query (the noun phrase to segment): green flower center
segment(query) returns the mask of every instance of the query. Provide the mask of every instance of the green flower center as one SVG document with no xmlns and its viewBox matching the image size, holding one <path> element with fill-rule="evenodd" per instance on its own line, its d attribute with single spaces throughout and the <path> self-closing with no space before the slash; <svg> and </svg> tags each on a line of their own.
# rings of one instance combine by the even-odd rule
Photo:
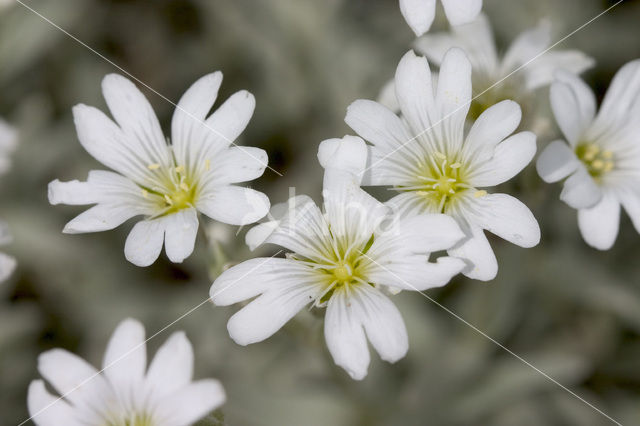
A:
<svg viewBox="0 0 640 426">
<path fill-rule="evenodd" d="M 290 258 L 303 263 L 311 268 L 319 274 L 319 280 L 324 287 L 324 292 L 315 300 L 315 305 L 321 306 L 328 301 L 336 290 L 361 285 L 373 285 L 367 281 L 365 270 L 366 266 L 370 264 L 370 260 L 366 254 L 372 245 L 374 240 L 373 234 L 365 244 L 353 243 L 348 237 L 336 238 L 331 234 L 328 243 L 329 249 L 311 259 L 295 254 L 286 255 Z"/>
<path fill-rule="evenodd" d="M 399 191 L 415 191 L 424 196 L 426 201 L 435 205 L 438 212 L 443 212 L 463 193 L 474 188 L 466 182 L 466 173 L 464 169 L 463 164 L 455 159 L 451 159 L 442 153 L 436 152 L 424 162 L 418 164 L 419 175 L 416 177 L 416 181 L 407 185 L 397 186 L 395 189 Z M 474 196 L 479 197 L 485 195 L 486 191 L 475 191 Z"/>
<path fill-rule="evenodd" d="M 577 156 L 585 166 L 590 175 L 595 179 L 599 179 L 604 175 L 612 170 L 615 165 L 613 152 L 606 150 L 601 150 L 601 148 L 595 144 L 591 143 L 581 143 L 577 145 L 575 152 Z"/>
<path fill-rule="evenodd" d="M 186 172 L 184 166 L 178 166 L 170 168 L 166 174 L 159 170 L 157 178 L 157 184 L 149 187 L 142 187 L 142 195 L 146 198 L 152 200 L 157 205 L 159 213 L 156 216 L 164 216 L 188 208 L 194 207 L 196 198 L 198 193 L 197 189 L 197 185 Z M 148 166 L 149 170 L 154 171 L 160 169 L 160 164 L 152 164 Z"/>
</svg>

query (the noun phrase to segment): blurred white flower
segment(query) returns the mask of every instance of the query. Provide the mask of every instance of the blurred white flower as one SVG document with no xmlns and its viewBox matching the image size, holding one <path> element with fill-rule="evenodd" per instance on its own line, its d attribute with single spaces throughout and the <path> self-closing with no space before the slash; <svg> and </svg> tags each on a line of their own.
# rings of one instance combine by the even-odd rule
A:
<svg viewBox="0 0 640 426">
<path fill-rule="evenodd" d="M 552 142 L 543 151 L 537 161 L 537 170 L 542 179 L 548 182 L 555 182 L 567 177 L 560 198 L 570 206 L 578 210 L 578 223 L 582 236 L 589 245 L 601 250 L 607 250 L 614 244 L 619 228 L 620 204 L 627 211 L 636 229 L 640 233 L 640 120 L 640 60 L 635 60 L 622 67 L 614 78 L 597 115 L 595 95 L 581 79 L 567 72 L 558 72 L 556 81 L 551 88 L 551 102 L 556 120 L 568 143 L 561 141 Z"/>
<path fill-rule="evenodd" d="M 238 225 L 252 223 L 264 216 L 269 208 L 269 199 L 260 192 L 232 184 L 253 180 L 262 175 L 267 164 L 267 153 L 260 148 L 229 146 L 245 128 L 253 113 L 255 100 L 246 90 L 235 93 L 212 114 L 206 117 L 216 99 L 223 75 L 217 72 L 200 78 L 181 98 L 172 120 L 172 145 L 167 144 L 154 111 L 143 95 L 132 82 L 121 76 L 113 74 L 105 77 L 102 84 L 104 96 L 117 124 L 97 109 L 81 104 L 74 107 L 73 112 L 79 139 L 84 148 L 96 159 L 117 172 L 91 171 L 86 182 L 50 182 L 49 199 L 52 204 L 97 204 L 68 223 L 63 231 L 67 233 L 81 233 L 111 230 L 132 217 L 143 215 L 145 219 L 136 223 L 128 237 L 125 246 L 126 259 L 139 266 L 148 266 L 158 258 L 164 242 L 168 259 L 180 263 L 192 253 L 199 223 L 198 212 L 224 223 Z"/>
<path fill-rule="evenodd" d="M 17 144 L 18 136 L 17 130 L 2 119 L 0 117 L 0 174 L 6 173 L 10 169 L 11 163 L 9 156 L 15 148 Z"/>
<path fill-rule="evenodd" d="M 465 122 L 471 98 L 471 64 L 462 50 L 453 47 L 446 55 L 441 66 L 437 87 L 433 86 L 431 72 L 427 60 L 410 51 L 401 60 L 396 71 L 395 82 L 397 99 L 401 109 L 402 119 L 385 107 L 373 101 L 359 100 L 350 105 L 345 119 L 348 125 L 370 143 L 370 162 L 364 176 L 363 185 L 390 186 L 400 193 L 387 203 L 404 216 L 426 213 L 444 213 L 455 218 L 467 236 L 466 240 L 447 253 L 469 260 L 469 266 L 463 273 L 469 277 L 481 280 L 492 280 L 497 274 L 497 261 L 484 233 L 485 229 L 521 247 L 533 247 L 540 241 L 540 231 L 537 222 L 528 208 L 518 200 L 506 194 L 489 194 L 480 188 L 498 185 L 512 178 L 530 162 L 536 152 L 536 136 L 531 132 L 522 132 L 510 136 L 520 125 L 521 109 L 514 101 L 504 101 L 486 110 L 473 125 L 465 139 Z"/>
<path fill-rule="evenodd" d="M 61 349 L 54 349 L 41 354 L 38 361 L 38 371 L 62 397 L 53 396 L 46 388 L 43 380 L 35 380 L 30 384 L 28 394 L 28 408 L 34 422 L 40 426 L 64 425 L 69 426 L 93 425 L 134 426 L 154 426 L 158 425 L 175 426 L 190 425 L 222 405 L 226 399 L 224 390 L 218 380 L 206 379 L 192 382 L 193 368 L 193 348 L 183 332 L 176 332 L 161 346 L 147 369 L 147 362 L 144 327 L 137 320 L 125 319 L 116 329 L 108 345 L 103 362 L 104 371 L 100 372 L 84 360 L 69 352 Z"/>
<path fill-rule="evenodd" d="M 460 259 L 441 257 L 434 263 L 429 261 L 429 253 L 449 248 L 464 236 L 454 220 L 444 215 L 421 215 L 405 220 L 389 220 L 389 209 L 360 189 L 357 174 L 365 168 L 367 152 L 364 141 L 355 137 L 323 141 L 318 156 L 326 170 L 324 181 L 324 214 L 308 196 L 298 196 L 290 201 L 290 207 L 278 221 L 257 225 L 247 235 L 248 244 L 254 247 L 264 242 L 278 245 L 292 251 L 284 258 L 257 258 L 244 262 L 225 271 L 213 284 L 210 293 L 215 305 L 228 305 L 257 297 L 232 317 L 227 324 L 230 335 L 238 344 L 245 345 L 261 341 L 271 336 L 305 306 L 327 307 L 324 330 L 326 342 L 336 364 L 345 369 L 352 378 L 359 380 L 366 376 L 369 362 L 368 339 L 384 361 L 394 362 L 403 357 L 408 349 L 407 333 L 400 312 L 382 291 L 386 289 L 422 290 L 443 285 L 466 266 Z"/>
<path fill-rule="evenodd" d="M 475 119 L 486 109 L 500 101 L 508 99 L 527 105 L 532 101 L 531 94 L 536 89 L 551 84 L 556 70 L 563 69 L 579 74 L 594 65 L 594 60 L 578 50 L 552 50 L 532 61 L 536 56 L 541 54 L 551 46 L 552 38 L 550 21 L 543 20 L 537 27 L 522 33 L 511 45 L 502 58 L 498 56 L 491 26 L 487 17 L 481 14 L 475 21 L 465 25 L 454 27 L 450 33 L 427 34 L 415 41 L 415 49 L 426 56 L 432 63 L 440 65 L 445 54 L 452 47 L 462 48 L 467 54 L 473 69 L 473 97 L 477 98 L 472 102 L 470 117 Z M 516 69 L 523 67 L 519 72 L 512 74 Z"/>
<path fill-rule="evenodd" d="M 429 30 L 434 20 L 436 11 L 436 0 L 400 0 L 400 8 L 401 12 L 408 24 L 418 37 Z M 455 26 L 471 22 L 480 12 L 482 8 L 482 0 L 441 0 L 446 15 L 450 23 Z"/>
<path fill-rule="evenodd" d="M 4 253 L 0 253 L 0 283 L 6 280 L 11 274 L 14 270 L 16 266 L 16 259 Z M 12 238 L 6 223 L 0 220 L 0 247 L 10 243 L 12 240 Z"/>
</svg>

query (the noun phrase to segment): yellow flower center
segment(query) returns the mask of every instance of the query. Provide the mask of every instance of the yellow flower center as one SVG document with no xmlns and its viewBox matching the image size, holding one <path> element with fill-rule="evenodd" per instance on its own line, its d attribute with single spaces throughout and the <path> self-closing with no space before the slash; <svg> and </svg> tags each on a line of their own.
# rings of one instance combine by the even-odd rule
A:
<svg viewBox="0 0 640 426">
<path fill-rule="evenodd" d="M 603 150 L 595 144 L 591 143 L 582 143 L 577 146 L 575 151 L 577 156 L 582 162 L 591 176 L 595 179 L 598 179 L 613 169 L 615 165 L 613 152 L 607 150 Z"/>
<path fill-rule="evenodd" d="M 152 171 L 157 171 L 157 185 L 142 188 L 142 195 L 146 198 L 150 199 L 157 203 L 159 212 L 157 216 L 162 216 L 176 212 L 194 206 L 197 195 L 197 184 L 190 179 L 183 166 L 172 167 L 166 172 L 161 168 L 159 164 L 152 164 L 147 167 Z"/>
<path fill-rule="evenodd" d="M 418 164 L 419 174 L 416 178 L 415 184 L 410 184 L 396 187 L 395 189 L 401 191 L 415 191 L 424 196 L 428 202 L 435 203 L 438 212 L 444 212 L 453 201 L 462 193 L 473 188 L 472 186 L 466 183 L 465 172 L 462 164 L 454 159 L 454 161 L 442 153 L 436 152 L 425 162 Z M 476 191 L 475 196 L 481 196 L 487 193 L 480 191 Z"/>
<path fill-rule="evenodd" d="M 333 275 L 336 281 L 340 283 L 350 283 L 353 278 L 353 267 L 347 262 L 340 262 L 337 267 L 332 270 Z"/>
</svg>

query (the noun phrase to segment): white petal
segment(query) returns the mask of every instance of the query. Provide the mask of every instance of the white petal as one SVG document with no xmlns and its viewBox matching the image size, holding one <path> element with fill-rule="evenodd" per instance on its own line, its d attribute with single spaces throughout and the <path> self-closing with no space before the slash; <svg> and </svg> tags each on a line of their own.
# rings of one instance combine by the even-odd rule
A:
<svg viewBox="0 0 640 426">
<path fill-rule="evenodd" d="M 61 204 L 72 205 L 82 205 L 98 203 L 99 201 L 99 195 L 95 190 L 95 188 L 87 182 L 81 182 L 77 180 L 66 182 L 62 182 L 57 179 L 49 183 L 48 188 L 48 195 L 49 203 L 53 205 Z"/>
<path fill-rule="evenodd" d="M 461 41 L 459 40 L 453 35 L 449 33 L 428 33 L 417 39 L 414 43 L 416 51 L 428 58 L 429 62 L 439 66 L 442 62 L 447 51 L 454 47 L 463 47 Z"/>
<path fill-rule="evenodd" d="M 211 161 L 211 170 L 210 174 L 206 179 L 211 181 L 211 183 L 217 186 L 250 181 L 259 177 L 263 174 L 268 162 L 267 152 L 260 148 L 235 146 L 222 151 L 215 159 Z"/>
<path fill-rule="evenodd" d="M 205 416 L 219 407 L 225 402 L 226 396 L 223 388 L 219 381 L 211 379 L 206 379 L 194 382 L 180 389 L 173 394 L 167 396 L 159 402 L 158 407 L 154 410 L 154 414 L 159 420 L 160 424 L 175 426 L 187 426 L 193 424 L 198 420 Z"/>
<path fill-rule="evenodd" d="M 442 0 L 446 15 L 450 23 L 455 26 L 472 22 L 479 14 L 482 8 L 482 0 Z"/>
<path fill-rule="evenodd" d="M 310 259 L 318 259 L 318 254 L 323 254 L 333 250 L 328 242 L 329 235 L 329 227 L 321 211 L 309 197 L 301 196 L 292 207 L 279 222 L 278 226 L 268 238 L 265 242 L 281 246 Z"/>
<path fill-rule="evenodd" d="M 298 279 L 290 278 L 285 282 L 281 282 L 277 286 L 273 285 L 258 297 L 231 317 L 227 325 L 230 337 L 238 344 L 245 345 L 262 341 L 275 333 L 304 307 L 314 301 L 319 295 L 323 287 L 305 276 Z"/>
<path fill-rule="evenodd" d="M 390 209 L 360 188 L 358 179 L 350 173 L 334 169 L 326 169 L 323 184 L 323 193 L 326 216 L 331 228 L 331 232 L 337 238 L 349 236 L 352 243 L 358 241 L 364 243 L 370 238 L 373 233 L 387 217 Z"/>
<path fill-rule="evenodd" d="M 324 332 L 327 346 L 336 364 L 346 370 L 351 377 L 356 380 L 361 380 L 366 376 L 370 358 L 365 335 L 360 319 L 357 314 L 356 305 L 352 301 L 346 291 L 335 291 L 331 298 L 329 299 L 325 316 Z"/>
<path fill-rule="evenodd" d="M 252 117 L 255 107 L 255 99 L 251 93 L 243 90 L 235 93 L 230 97 L 196 130 L 192 136 L 189 155 L 193 163 L 200 162 L 201 164 L 209 160 L 211 164 L 215 164 L 216 154 L 230 145 L 244 130 Z"/>
<path fill-rule="evenodd" d="M 259 246 L 263 244 L 273 233 L 279 225 L 279 221 L 271 221 L 259 224 L 251 228 L 247 233 L 245 237 L 245 242 L 251 251 L 255 250 Z"/>
<path fill-rule="evenodd" d="M 38 370 L 45 379 L 56 389 L 58 393 L 75 406 L 84 407 L 94 405 L 100 406 L 110 393 L 109 388 L 103 376 L 92 366 L 82 359 L 71 353 L 61 349 L 53 349 L 41 354 L 38 359 Z"/>
<path fill-rule="evenodd" d="M 332 168 L 345 171 L 353 174 L 361 178 L 367 163 L 367 148 L 365 143 L 361 138 L 352 136 L 345 136 L 340 139 L 337 138 L 325 140 L 320 143 L 317 155 L 321 166 L 326 169 Z"/>
<path fill-rule="evenodd" d="M 187 338 L 184 332 L 174 332 L 158 350 L 150 365 L 145 379 L 145 383 L 149 391 L 153 393 L 154 399 L 161 398 L 172 393 L 189 384 L 192 378 L 194 357 L 192 345 Z"/>
<path fill-rule="evenodd" d="M 571 145 L 575 146 L 591 124 L 595 114 L 595 97 L 589 88 L 577 77 L 566 74 L 561 74 L 563 79 L 552 84 L 550 94 L 551 104 L 556 121 L 565 136 Z"/>
<path fill-rule="evenodd" d="M 17 264 L 16 259 L 3 253 L 0 253 L 0 283 L 8 278 L 12 274 L 15 269 Z"/>
<path fill-rule="evenodd" d="M 404 357 L 408 350 L 408 338 L 406 328 L 403 319 L 395 305 L 384 295 L 380 291 L 369 286 L 360 286 L 353 289 L 352 299 L 358 299 L 352 302 L 358 312 L 357 316 L 364 327 L 367 337 L 382 359 L 389 362 L 393 363 Z"/>
<path fill-rule="evenodd" d="M 244 225 L 255 222 L 265 216 L 269 210 L 270 203 L 266 195 L 260 192 L 247 188 L 229 185 L 209 189 L 200 196 L 196 203 L 196 207 L 199 211 L 213 219 L 217 220 L 224 223 L 235 225 Z"/>
<path fill-rule="evenodd" d="M 166 217 L 165 242 L 165 248 L 167 256 L 173 263 L 179 263 L 191 255 L 194 248 L 199 223 L 196 210 L 192 208 L 181 210 Z"/>
<path fill-rule="evenodd" d="M 400 147 L 412 138 L 405 125 L 397 115 L 387 108 L 379 103 L 368 100 L 356 100 L 348 107 L 345 122 L 359 135 L 370 143 L 387 151 L 391 151 Z"/>
<path fill-rule="evenodd" d="M 307 268 L 293 259 L 271 258 L 258 258 L 250 259 L 232 267 L 225 271 L 215 280 L 210 289 L 210 298 L 215 305 L 225 306 L 240 302 L 254 297 L 269 290 L 285 286 L 290 287 L 303 282 L 313 282 L 316 275 Z"/>
<path fill-rule="evenodd" d="M 396 94 L 404 117 L 410 125 L 413 132 L 412 137 L 422 134 L 425 138 L 433 134 L 437 135 L 441 130 L 440 116 L 436 110 L 434 93 L 432 85 L 432 77 L 428 62 L 425 58 L 416 56 L 413 51 L 409 51 L 403 57 L 398 65 L 395 76 Z"/>
<path fill-rule="evenodd" d="M 469 262 L 467 269 L 462 272 L 467 277 L 483 281 L 490 281 L 497 275 L 498 267 L 495 255 L 482 229 L 477 226 L 471 226 L 469 230 L 468 238 L 461 243 L 455 248 L 448 250 L 449 255 L 458 257 Z"/>
<path fill-rule="evenodd" d="M 94 206 L 77 216 L 65 225 L 63 232 L 70 234 L 93 232 L 99 232 L 114 229 L 126 221 L 134 217 L 145 213 L 143 209 L 127 204 L 125 199 L 124 204 L 99 204 Z"/>
<path fill-rule="evenodd" d="M 144 220 L 136 223 L 126 239 L 124 252 L 126 259 L 135 265 L 143 267 L 151 265 L 157 259 L 161 252 L 164 239 L 165 230 L 167 225 L 165 218 L 151 220 Z"/>
<path fill-rule="evenodd" d="M 472 185 L 476 187 L 485 187 L 498 185 L 509 180 L 519 173 L 530 163 L 534 156 L 537 148 L 536 143 L 536 135 L 531 132 L 521 132 L 506 139 L 497 145 L 495 149 L 494 156 L 488 161 L 472 172 L 469 178 Z"/>
<path fill-rule="evenodd" d="M 279 203 L 272 206 L 267 216 L 270 220 L 257 225 L 251 228 L 247 233 L 245 237 L 245 241 L 251 251 L 264 243 L 280 225 L 281 220 L 288 215 L 293 214 L 299 209 L 310 202 L 315 207 L 313 201 L 306 195 L 292 197 L 284 203 Z"/>
<path fill-rule="evenodd" d="M 27 402 L 29 413 L 34 423 L 38 426 L 81 426 L 81 423 L 76 419 L 74 411 L 64 399 L 60 399 L 51 395 L 46 389 L 43 380 L 33 380 L 29 386 Z"/>
<path fill-rule="evenodd" d="M 636 231 L 640 233 L 640 188 L 634 188 L 634 189 L 627 191 L 622 192 L 619 197 L 620 200 L 623 206 L 635 227 Z"/>
<path fill-rule="evenodd" d="M 577 169 L 580 164 L 580 162 L 576 155 L 567 145 L 564 141 L 558 140 L 551 143 L 543 150 L 538 159 L 536 164 L 537 172 L 544 181 L 550 183 L 558 181 L 567 177 Z"/>
<path fill-rule="evenodd" d="M 119 174 L 113 172 L 100 170 L 91 170 L 85 183 L 76 180 L 68 182 L 53 181 L 49 184 L 48 191 L 49 203 L 54 204 L 81 205 L 88 204 L 105 203 L 128 204 L 136 206 L 141 211 L 145 211 L 149 214 L 153 214 L 154 206 L 149 200 L 145 199 L 141 188 L 129 179 Z"/>
<path fill-rule="evenodd" d="M 561 71 L 565 73 L 579 74 L 596 65 L 594 59 L 582 52 L 577 50 L 566 50 L 564 51 L 549 51 L 531 63 L 522 71 L 526 73 L 526 81 L 527 89 L 532 91 L 538 88 L 544 87 L 552 83 L 556 74 Z"/>
<path fill-rule="evenodd" d="M 516 130 L 520 123 L 522 114 L 520 106 L 515 102 L 506 100 L 492 106 L 483 112 L 475 122 L 470 130 L 463 147 L 463 162 L 469 162 L 473 164 L 478 164 L 491 158 L 494 154 L 495 147 Z"/>
<path fill-rule="evenodd" d="M 216 100 L 220 86 L 222 82 L 222 72 L 215 72 L 206 75 L 197 80 L 184 94 L 181 98 L 175 110 L 172 120 L 171 128 L 172 132 L 172 142 L 174 147 L 174 151 L 179 164 L 189 167 L 191 159 L 188 157 L 189 153 L 190 144 L 196 142 L 191 139 L 194 134 L 198 132 Z"/>
<path fill-rule="evenodd" d="M 435 17 L 436 5 L 436 0 L 400 0 L 400 8 L 401 12 L 408 24 L 417 36 L 419 36 L 428 31 Z"/>
<path fill-rule="evenodd" d="M 612 81 L 604 99 L 598 115 L 597 121 L 603 125 L 615 126 L 625 119 L 629 111 L 640 106 L 640 60 L 635 60 L 628 63 L 619 70 Z"/>
<path fill-rule="evenodd" d="M 154 159 L 153 163 L 159 163 L 168 168 L 172 162 L 166 142 L 155 113 L 147 100 L 137 87 L 129 80 L 117 74 L 109 74 L 103 79 L 102 86 L 104 97 L 113 116 L 125 135 L 129 144 L 135 144 L 139 147 L 135 151 L 147 152 Z"/>
<path fill-rule="evenodd" d="M 599 203 L 592 207 L 587 209 L 580 209 L 578 212 L 578 222 L 581 233 L 585 241 L 591 246 L 600 250 L 607 250 L 612 247 L 618 234 L 620 215 L 620 204 L 616 198 L 610 194 L 605 194 Z"/>
<path fill-rule="evenodd" d="M 74 121 L 79 141 L 88 153 L 103 164 L 137 182 L 143 183 L 153 176 L 148 168 L 150 164 L 158 163 L 158 159 L 154 157 L 137 142 L 133 136 L 127 135 L 111 120 L 98 109 L 81 104 L 73 107 Z M 169 147 L 164 147 L 167 152 Z"/>
<path fill-rule="evenodd" d="M 551 42 L 551 26 L 550 22 L 546 20 L 542 20 L 538 26 L 530 30 L 524 32 L 514 40 L 505 54 L 503 60 L 501 74 L 505 75 L 523 65 L 533 60 L 549 46 Z"/>
<path fill-rule="evenodd" d="M 483 228 L 504 239 L 522 247 L 532 247 L 538 244 L 540 240 L 540 228 L 535 218 L 528 207 L 514 197 L 504 194 L 490 194 L 474 200 L 473 212 L 474 211 L 473 219 L 468 219 L 475 224 Z"/>
<path fill-rule="evenodd" d="M 368 268 L 367 276 L 369 281 L 376 284 L 398 289 L 413 291 L 420 291 L 445 285 L 456 275 L 461 272 L 467 267 L 467 263 L 462 259 L 444 256 L 439 257 L 436 262 L 429 262 L 427 256 L 421 255 L 405 255 L 401 257 L 391 257 L 387 259 L 382 259 Z"/>
<path fill-rule="evenodd" d="M 378 231 L 375 239 L 368 253 L 373 257 L 378 259 L 388 255 L 399 255 L 420 253 L 425 254 L 448 249 L 463 239 L 465 235 L 452 217 L 441 214 L 422 214 L 413 217 L 403 218 L 396 217 L 394 221 Z"/>
<path fill-rule="evenodd" d="M 114 332 L 108 344 L 103 361 L 103 372 L 122 401 L 127 401 L 131 403 L 141 397 L 137 393 L 143 381 L 146 368 L 146 354 L 145 331 L 144 327 L 139 321 L 132 319 L 125 319 L 118 326 Z"/>
<path fill-rule="evenodd" d="M 602 191 L 582 165 L 580 165 L 575 173 L 566 180 L 562 191 L 560 195 L 560 199 L 575 209 L 582 209 L 592 207 L 600 201 L 602 197 Z"/>
<path fill-rule="evenodd" d="M 436 105 L 440 110 L 444 135 L 448 147 L 452 153 L 457 153 L 464 138 L 464 126 L 471 102 L 472 87 L 471 80 L 472 67 L 464 51 L 458 48 L 452 48 L 446 54 L 440 68 L 436 98 Z"/>
</svg>

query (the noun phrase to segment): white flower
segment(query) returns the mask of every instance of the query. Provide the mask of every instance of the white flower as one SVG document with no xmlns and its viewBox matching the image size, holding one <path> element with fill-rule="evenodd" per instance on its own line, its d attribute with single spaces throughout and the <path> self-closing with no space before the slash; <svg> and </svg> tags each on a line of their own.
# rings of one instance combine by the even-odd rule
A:
<svg viewBox="0 0 640 426">
<path fill-rule="evenodd" d="M 327 307 L 324 331 L 328 348 L 336 363 L 347 371 L 352 378 L 359 380 L 366 376 L 369 362 L 368 339 L 384 361 L 394 362 L 403 357 L 408 349 L 407 333 L 400 313 L 383 291 L 387 289 L 421 290 L 444 285 L 466 265 L 458 259 L 441 257 L 434 263 L 429 261 L 429 253 L 446 249 L 464 237 L 454 220 L 442 215 L 420 215 L 407 220 L 387 222 L 389 209 L 360 189 L 356 172 L 364 169 L 367 153 L 363 140 L 353 137 L 323 141 L 318 156 L 326 170 L 324 181 L 324 214 L 309 197 L 299 196 L 290 200 L 291 208 L 276 222 L 257 225 L 246 235 L 249 246 L 255 246 L 263 242 L 279 245 L 291 251 L 285 258 L 257 258 L 244 262 L 225 271 L 211 286 L 211 298 L 216 305 L 228 305 L 255 298 L 228 321 L 229 334 L 238 344 L 245 345 L 261 341 L 271 336 L 305 306 Z"/>
<path fill-rule="evenodd" d="M 18 135 L 17 130 L 8 124 L 7 122 L 0 118 L 0 174 L 4 174 L 9 170 L 11 163 L 9 156 L 15 148 L 17 144 Z"/>
<path fill-rule="evenodd" d="M 52 204 L 97 204 L 68 223 L 64 230 L 67 234 L 111 230 L 134 216 L 146 216 L 132 228 L 125 245 L 126 258 L 138 266 L 149 266 L 159 257 L 164 242 L 167 255 L 172 262 L 181 262 L 192 253 L 199 223 L 198 212 L 218 221 L 235 225 L 252 223 L 264 216 L 269 208 L 268 198 L 262 193 L 232 184 L 253 180 L 262 175 L 267 163 L 265 150 L 251 147 L 230 146 L 245 128 L 253 113 L 255 102 L 253 96 L 245 90 L 235 93 L 207 118 L 218 92 L 223 74 L 217 72 L 202 77 L 183 95 L 173 116 L 171 145 L 167 144 L 153 109 L 140 91 L 126 78 L 113 74 L 105 77 L 102 84 L 104 96 L 117 124 L 96 108 L 80 105 L 74 107 L 73 112 L 79 139 L 84 148 L 99 161 L 115 171 L 90 171 L 87 182 L 50 182 L 49 199 Z"/>
<path fill-rule="evenodd" d="M 528 131 L 511 135 L 520 125 L 521 109 L 514 101 L 504 101 L 487 109 L 473 125 L 465 139 L 464 130 L 472 91 L 470 63 L 462 50 L 454 48 L 447 53 L 440 70 L 437 87 L 433 87 L 431 72 L 427 60 L 410 51 L 400 60 L 395 77 L 396 94 L 403 118 L 397 116 L 387 108 L 373 101 L 357 100 L 349 107 L 345 120 L 349 126 L 370 143 L 370 162 L 363 179 L 363 185 L 390 186 L 400 193 L 387 203 L 397 211 L 409 215 L 424 213 L 443 213 L 454 217 L 467 236 L 466 240 L 447 253 L 469 260 L 470 266 L 464 273 L 469 277 L 481 280 L 492 280 L 497 273 L 497 261 L 484 233 L 485 229 L 521 247 L 535 246 L 539 242 L 540 232 L 537 222 L 528 208 L 518 200 L 506 194 L 488 194 L 483 188 L 498 185 L 512 178 L 530 162 L 536 152 L 536 136 Z"/>
<path fill-rule="evenodd" d="M 547 182 L 555 182 L 567 177 L 560 198 L 570 206 L 578 210 L 578 224 L 583 237 L 588 244 L 603 251 L 612 247 L 618 233 L 621 204 L 631 218 L 636 229 L 640 233 L 640 120 L 640 59 L 623 66 L 614 78 L 597 115 L 595 95 L 584 82 L 574 75 L 566 72 L 558 72 L 556 81 L 551 88 L 551 102 L 556 120 L 568 143 L 556 141 L 548 145 L 538 158 L 537 169 L 541 178 Z"/>
<path fill-rule="evenodd" d="M 183 332 L 176 332 L 161 346 L 147 369 L 147 362 L 144 327 L 136 320 L 126 319 L 117 327 L 108 345 L 103 362 L 104 371 L 100 373 L 90 364 L 73 354 L 61 349 L 54 349 L 41 354 L 38 361 L 38 371 L 62 397 L 53 396 L 46 388 L 43 380 L 32 380 L 28 393 L 28 408 L 34 422 L 39 426 L 179 426 L 192 424 L 224 403 L 226 397 L 223 388 L 217 380 L 207 379 L 192 382 L 193 368 L 193 348 Z"/>
<path fill-rule="evenodd" d="M 502 100 L 513 100 L 525 106 L 533 101 L 531 94 L 535 89 L 551 84 L 556 70 L 563 69 L 579 74 L 594 65 L 594 60 L 578 50 L 553 50 L 542 54 L 552 44 L 550 23 L 544 20 L 536 27 L 519 35 L 500 59 L 498 55 L 491 26 L 486 16 L 481 14 L 474 22 L 453 28 L 451 33 L 428 34 L 416 40 L 415 45 L 417 51 L 425 55 L 434 64 L 440 64 L 446 52 L 453 47 L 460 47 L 466 52 L 473 68 L 473 97 L 479 96 L 472 103 L 470 116 L 475 119 L 487 108 Z M 524 67 L 519 72 L 512 73 L 520 67 Z"/>
<path fill-rule="evenodd" d="M 16 259 L 8 255 L 0 252 L 0 283 L 6 280 L 11 274 L 14 270 L 16 266 Z M 0 221 L 0 247 L 10 243 L 12 240 L 12 238 L 7 225 L 4 221 Z"/>
<path fill-rule="evenodd" d="M 420 36 L 429 30 L 434 20 L 436 11 L 436 0 L 400 0 L 400 10 L 405 19 L 417 36 Z M 441 0 L 446 15 L 450 23 L 455 26 L 471 22 L 480 12 L 482 8 L 482 0 Z"/>
</svg>

